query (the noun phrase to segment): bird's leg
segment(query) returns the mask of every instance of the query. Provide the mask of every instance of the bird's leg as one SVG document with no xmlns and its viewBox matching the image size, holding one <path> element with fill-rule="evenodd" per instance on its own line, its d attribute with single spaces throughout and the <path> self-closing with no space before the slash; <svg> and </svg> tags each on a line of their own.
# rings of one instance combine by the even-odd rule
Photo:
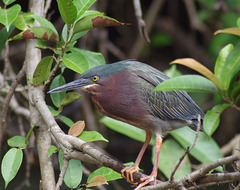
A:
<svg viewBox="0 0 240 190">
<path fill-rule="evenodd" d="M 150 183 L 150 182 L 154 182 L 152 183 L 156 184 L 156 180 L 158 169 L 158 164 L 159 158 L 162 142 L 162 138 L 160 134 L 156 134 L 156 145 L 155 158 L 153 167 L 152 172 L 149 176 L 145 177 L 140 179 L 141 183 L 133 190 L 137 190 Z"/>
<path fill-rule="evenodd" d="M 151 139 L 152 135 L 153 134 L 149 131 L 146 131 L 146 139 L 139 153 L 133 166 L 126 166 L 123 170 L 122 168 L 121 173 L 122 177 L 126 179 L 128 183 L 135 184 L 137 183 L 135 181 L 134 183 L 133 174 L 134 172 L 138 172 L 139 170 L 139 165 L 143 156 L 144 153 Z"/>
</svg>

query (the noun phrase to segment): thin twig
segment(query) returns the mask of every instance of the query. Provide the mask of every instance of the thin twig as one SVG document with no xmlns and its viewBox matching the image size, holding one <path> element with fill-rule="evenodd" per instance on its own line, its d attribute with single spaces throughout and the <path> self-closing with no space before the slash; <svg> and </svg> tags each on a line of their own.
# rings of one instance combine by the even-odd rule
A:
<svg viewBox="0 0 240 190">
<path fill-rule="evenodd" d="M 223 155 L 226 155 L 232 152 L 234 149 L 235 148 L 238 146 L 239 148 L 240 144 L 240 134 L 237 135 L 232 139 L 228 143 L 221 147 L 221 151 Z"/>
<path fill-rule="evenodd" d="M 9 42 L 7 41 L 5 46 L 3 55 L 4 63 L 4 68 L 3 73 L 4 81 L 6 81 L 6 78 L 8 74 L 8 69 L 11 64 L 10 63 L 9 56 L 8 58 L 9 54 Z"/>
<path fill-rule="evenodd" d="M 69 159 L 64 152 L 63 150 L 63 162 L 61 170 L 58 181 L 56 185 L 56 186 L 55 190 L 60 190 L 61 187 L 63 183 L 65 174 L 66 173 L 69 161 Z"/>
<path fill-rule="evenodd" d="M 140 0 L 133 0 L 133 4 L 134 4 L 136 19 L 137 17 L 139 31 L 141 35 L 146 41 L 148 43 L 150 43 L 150 39 L 148 35 L 145 22 L 142 17 L 142 13 Z"/>
<path fill-rule="evenodd" d="M 186 156 L 192 149 L 194 147 L 199 136 L 200 127 L 201 123 L 201 117 L 202 116 L 198 115 L 198 122 L 197 126 L 196 135 L 192 145 L 190 146 L 192 147 L 187 147 L 186 151 L 185 152 L 182 157 L 181 157 L 179 161 L 175 167 L 170 177 L 170 182 L 172 182 L 174 178 L 174 176 L 177 170 L 182 162 Z"/>
<path fill-rule="evenodd" d="M 165 1 L 166 0 L 155 0 L 151 2 L 150 8 L 149 8 L 145 17 L 145 20 L 147 24 L 146 29 L 148 33 L 150 33 L 155 23 L 156 19 L 158 15 L 158 13 L 162 6 Z M 145 44 L 145 40 L 139 35 L 135 41 L 133 45 L 129 54 L 130 59 L 131 58 L 136 58 L 136 60 L 139 56 L 143 46 Z"/>
<path fill-rule="evenodd" d="M 208 36 L 212 36 L 207 34 L 210 34 L 210 31 L 204 23 L 199 21 L 197 14 L 196 5 L 195 7 L 194 1 L 190 0 L 185 0 L 182 2 L 184 2 L 188 15 L 188 17 L 190 21 L 191 27 L 198 31 L 202 32 L 202 34 L 206 36 L 206 37 Z"/>
<path fill-rule="evenodd" d="M 47 13 L 50 8 L 52 0 L 48 0 L 45 2 L 44 13 L 43 11 L 44 17 L 46 17 Z"/>
<path fill-rule="evenodd" d="M 55 56 L 53 56 L 53 57 L 56 62 L 56 64 L 52 70 L 48 78 L 48 79 L 44 84 L 43 89 L 43 91 L 44 93 L 47 89 L 49 85 L 54 77 L 56 73 L 58 68 L 59 68 L 59 66 L 62 61 L 61 60 L 57 60 Z"/>
<path fill-rule="evenodd" d="M 26 64 L 24 63 L 21 70 L 19 72 L 15 79 L 11 85 L 9 90 L 6 96 L 3 104 L 2 108 L 1 112 L 2 110 L 0 121 L 0 148 L 1 146 L 3 132 L 3 129 L 6 121 L 9 105 L 10 101 L 12 97 L 16 87 L 17 87 L 18 84 L 25 75 Z"/>
<path fill-rule="evenodd" d="M 234 190 L 240 190 L 240 183 L 233 189 Z"/>
<path fill-rule="evenodd" d="M 219 173 L 207 175 L 210 171 L 220 166 L 224 165 L 229 164 L 237 160 L 240 160 L 240 153 L 234 155 L 219 159 L 211 163 L 204 166 L 200 169 L 193 172 L 187 175 L 180 179 L 174 179 L 172 182 L 168 181 L 159 183 L 156 185 L 151 186 L 144 188 L 141 189 L 144 190 L 154 190 L 167 189 L 176 187 L 181 183 L 186 186 L 190 186 L 189 187 L 193 185 L 193 182 L 198 182 L 198 187 L 202 185 L 206 185 L 206 184 L 210 185 L 214 185 L 220 183 L 226 183 L 240 180 L 240 174 L 239 172 L 225 173 Z"/>
<path fill-rule="evenodd" d="M 24 150 L 25 166 L 25 176 L 24 181 L 23 179 L 21 183 L 17 188 L 16 186 L 15 190 L 21 190 L 28 182 L 29 184 L 29 181 L 31 173 L 31 163 L 29 154 L 29 150 L 27 149 Z M 18 115 L 17 117 L 18 119 L 18 123 L 21 136 L 26 136 L 26 134 L 24 130 L 22 119 L 22 117 Z"/>
</svg>

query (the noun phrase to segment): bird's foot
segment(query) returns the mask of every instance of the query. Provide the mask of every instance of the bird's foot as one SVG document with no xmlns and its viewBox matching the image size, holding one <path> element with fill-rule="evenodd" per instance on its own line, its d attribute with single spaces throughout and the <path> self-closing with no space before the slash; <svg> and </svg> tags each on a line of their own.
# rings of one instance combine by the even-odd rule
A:
<svg viewBox="0 0 240 190">
<path fill-rule="evenodd" d="M 133 190 L 138 190 L 143 187 L 150 183 L 151 182 L 153 182 L 155 186 L 156 182 L 156 177 L 153 175 L 151 175 L 140 179 L 141 183 L 137 184 L 139 185 Z"/>
<path fill-rule="evenodd" d="M 128 183 L 130 183 L 135 185 L 138 183 L 134 181 L 133 174 L 134 172 L 138 172 L 139 170 L 137 166 L 126 166 L 125 168 L 121 170 L 121 173 L 122 177 L 126 179 Z"/>
</svg>

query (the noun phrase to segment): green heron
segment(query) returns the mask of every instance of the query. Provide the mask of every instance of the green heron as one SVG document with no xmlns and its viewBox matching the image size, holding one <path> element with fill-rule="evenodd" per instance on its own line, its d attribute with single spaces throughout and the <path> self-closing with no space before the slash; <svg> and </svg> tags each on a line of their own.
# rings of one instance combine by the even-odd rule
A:
<svg viewBox="0 0 240 190">
<path fill-rule="evenodd" d="M 58 87 L 48 92 L 56 92 L 69 90 L 79 88 L 89 93 L 94 104 L 101 113 L 112 118 L 131 124 L 146 131 L 146 140 L 141 149 L 133 166 L 126 166 L 121 172 L 122 176 L 130 183 L 135 184 L 133 177 L 133 173 L 137 171 L 143 155 L 151 139 L 152 133 L 156 134 L 156 146 L 155 157 L 152 172 L 149 176 L 140 179 L 141 183 L 139 183 L 136 189 L 138 189 L 152 182 L 156 185 L 156 179 L 158 167 L 159 156 L 162 142 L 162 138 L 161 134 L 179 128 L 186 126 L 186 125 L 196 129 L 199 114 L 201 117 L 201 130 L 203 130 L 202 121 L 204 117 L 204 113 L 196 104 L 186 92 L 180 91 L 154 91 L 154 88 L 163 81 L 168 79 L 168 77 L 157 69 L 143 63 L 133 60 L 127 60 L 109 64 L 103 65 L 92 68 L 84 72 L 79 79 L 64 85 Z"/>
</svg>

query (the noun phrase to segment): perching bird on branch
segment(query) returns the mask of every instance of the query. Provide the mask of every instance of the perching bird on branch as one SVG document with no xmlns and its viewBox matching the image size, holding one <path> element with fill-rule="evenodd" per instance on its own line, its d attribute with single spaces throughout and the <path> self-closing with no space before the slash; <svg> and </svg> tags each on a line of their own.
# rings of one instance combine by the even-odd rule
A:
<svg viewBox="0 0 240 190">
<path fill-rule="evenodd" d="M 152 133 L 156 134 L 156 146 L 155 159 L 152 172 L 149 176 L 139 179 L 141 180 L 136 189 L 139 189 L 151 182 L 156 183 L 156 179 L 158 168 L 159 155 L 162 143 L 162 138 L 161 134 L 187 125 L 196 129 L 199 114 L 201 117 L 201 123 L 200 127 L 203 131 L 202 122 L 204 116 L 203 112 L 190 97 L 186 92 L 180 91 L 154 91 L 154 88 L 163 81 L 168 79 L 168 77 L 157 69 L 140 62 L 132 60 L 127 60 L 110 64 L 98 66 L 90 69 L 84 72 L 79 79 L 64 85 L 58 87 L 48 92 L 56 92 L 69 90 L 79 88 L 89 93 L 94 104 L 101 113 L 112 118 L 131 124 L 146 131 L 146 139 L 133 166 L 128 166 L 121 171 L 123 177 L 127 179 L 128 182 L 135 184 L 133 177 L 133 173 L 139 170 L 139 165 L 143 155 L 151 139 Z"/>
</svg>

